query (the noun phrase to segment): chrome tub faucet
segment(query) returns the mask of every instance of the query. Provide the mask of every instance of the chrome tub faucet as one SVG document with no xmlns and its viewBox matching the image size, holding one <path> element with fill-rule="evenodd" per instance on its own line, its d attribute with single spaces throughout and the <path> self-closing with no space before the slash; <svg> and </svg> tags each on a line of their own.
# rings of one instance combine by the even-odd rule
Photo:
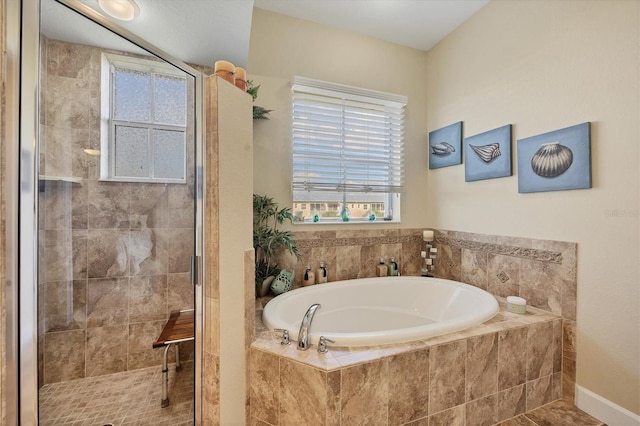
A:
<svg viewBox="0 0 640 426">
<path fill-rule="evenodd" d="M 302 320 L 298 335 L 298 339 L 297 350 L 308 350 L 310 345 L 309 342 L 309 329 L 311 325 L 312 320 L 317 309 L 321 307 L 321 305 L 317 303 L 310 305 Z"/>
</svg>

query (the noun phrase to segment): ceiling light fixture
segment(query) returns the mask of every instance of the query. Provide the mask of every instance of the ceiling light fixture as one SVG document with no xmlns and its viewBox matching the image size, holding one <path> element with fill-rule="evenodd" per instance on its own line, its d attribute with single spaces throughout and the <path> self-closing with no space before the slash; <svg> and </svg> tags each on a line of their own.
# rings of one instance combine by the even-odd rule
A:
<svg viewBox="0 0 640 426">
<path fill-rule="evenodd" d="M 134 0 L 98 0 L 98 4 L 103 11 L 109 15 L 119 20 L 126 21 L 130 21 L 137 17 L 140 11 L 138 6 Z"/>
</svg>

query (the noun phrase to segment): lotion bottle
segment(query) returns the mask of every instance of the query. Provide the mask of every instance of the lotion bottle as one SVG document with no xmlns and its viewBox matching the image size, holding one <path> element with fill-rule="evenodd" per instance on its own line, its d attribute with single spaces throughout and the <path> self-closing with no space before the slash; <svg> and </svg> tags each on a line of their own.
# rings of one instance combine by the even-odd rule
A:
<svg viewBox="0 0 640 426">
<path fill-rule="evenodd" d="M 311 269 L 310 265 L 307 265 L 307 267 L 303 277 L 302 285 L 305 286 L 313 285 L 315 282 L 314 272 Z"/>
<path fill-rule="evenodd" d="M 397 276 L 398 270 L 398 266 L 396 262 L 395 261 L 394 257 L 391 257 L 388 267 L 388 276 Z"/>
<path fill-rule="evenodd" d="M 320 267 L 317 269 L 316 274 L 316 280 L 318 284 L 326 283 L 328 281 L 327 270 L 324 262 L 322 260 L 320 263 Z"/>
<path fill-rule="evenodd" d="M 387 276 L 387 267 L 384 262 L 384 259 L 380 257 L 380 261 L 378 265 L 377 266 L 377 275 L 378 277 L 382 277 Z"/>
</svg>

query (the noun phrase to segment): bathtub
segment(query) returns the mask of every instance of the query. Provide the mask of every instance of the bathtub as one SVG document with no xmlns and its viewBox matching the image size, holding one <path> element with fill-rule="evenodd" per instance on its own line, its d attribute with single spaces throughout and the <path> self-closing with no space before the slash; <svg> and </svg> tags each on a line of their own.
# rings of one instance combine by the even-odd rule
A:
<svg viewBox="0 0 640 426">
<path fill-rule="evenodd" d="M 309 331 L 310 343 L 316 345 L 321 335 L 335 341 L 331 346 L 367 346 L 400 343 L 424 339 L 465 329 L 488 320 L 498 313 L 499 307 L 495 298 L 486 291 L 470 285 L 446 279 L 402 276 L 339 281 L 297 289 L 280 295 L 268 302 L 263 311 L 263 322 L 270 330 L 287 329 L 292 340 L 297 340 L 299 328 L 304 315 L 311 304 L 318 303 L 322 306 L 316 311 Z"/>
</svg>

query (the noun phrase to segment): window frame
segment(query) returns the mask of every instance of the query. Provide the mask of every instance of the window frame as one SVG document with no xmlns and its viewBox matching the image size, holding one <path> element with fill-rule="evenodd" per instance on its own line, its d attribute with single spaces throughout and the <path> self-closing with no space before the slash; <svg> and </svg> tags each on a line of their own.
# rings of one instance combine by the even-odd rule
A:
<svg viewBox="0 0 640 426">
<path fill-rule="evenodd" d="M 400 205 L 401 193 L 404 186 L 404 122 L 407 97 L 402 95 L 398 95 L 302 77 L 294 76 L 292 82 L 292 144 L 295 148 L 295 127 L 296 121 L 295 112 L 296 92 L 334 100 L 343 97 L 343 115 L 345 110 L 344 101 L 349 101 L 369 103 L 380 107 L 384 106 L 401 111 L 398 115 L 401 128 L 398 145 L 400 150 L 400 189 L 393 185 L 393 189 L 386 192 L 377 190 L 370 192 L 383 195 L 385 210 L 383 218 L 372 221 L 366 218 L 356 218 L 352 217 L 346 222 L 341 219 L 339 213 L 337 218 L 324 217 L 318 222 L 314 222 L 311 215 L 301 218 L 296 216 L 295 224 L 380 223 L 401 223 Z M 367 194 L 367 191 L 351 191 L 343 186 L 341 191 L 338 184 L 335 190 L 307 190 L 307 193 L 318 194 L 318 201 L 297 199 L 295 194 L 304 191 L 300 186 L 300 181 L 296 184 L 295 167 L 292 176 L 292 208 L 294 204 L 323 202 L 334 203 L 340 205 L 363 204 L 378 205 L 381 201 L 358 199 L 357 194 Z M 320 194 L 328 194 L 341 195 L 341 201 L 328 201 Z M 292 155 L 292 163 L 295 164 L 295 151 Z M 349 133 L 342 133 L 341 137 L 344 138 Z M 304 181 L 305 187 L 308 181 Z M 374 124 L 379 123 L 373 120 Z"/>
<path fill-rule="evenodd" d="M 99 181 L 145 183 L 176 184 L 187 184 L 187 163 L 187 136 L 189 125 L 189 118 L 187 109 L 189 81 L 184 72 L 179 71 L 165 63 L 131 56 L 103 52 L 101 56 L 101 107 L 100 140 L 101 152 Z M 154 95 L 154 82 L 157 75 L 166 76 L 180 79 L 185 81 L 185 126 L 147 122 L 123 120 L 115 118 L 115 71 L 117 67 L 151 74 L 150 94 L 151 114 L 153 116 Z M 139 128 L 144 128 L 148 130 L 148 143 L 149 149 L 147 163 L 149 170 L 149 177 L 116 176 L 116 126 Z M 183 136 L 182 141 L 182 178 L 154 177 L 155 166 L 154 155 L 153 130 L 181 132 Z"/>
</svg>

